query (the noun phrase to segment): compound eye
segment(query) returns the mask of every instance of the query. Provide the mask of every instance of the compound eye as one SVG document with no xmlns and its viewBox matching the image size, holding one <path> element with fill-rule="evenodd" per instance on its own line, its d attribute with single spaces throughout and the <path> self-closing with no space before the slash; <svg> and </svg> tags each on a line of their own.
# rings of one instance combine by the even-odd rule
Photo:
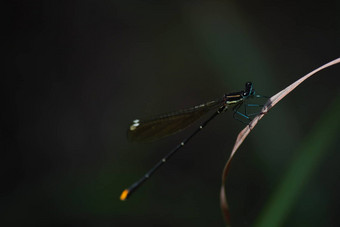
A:
<svg viewBox="0 0 340 227">
<path fill-rule="evenodd" d="M 252 83 L 250 82 L 246 82 L 245 86 L 246 90 L 247 90 L 251 89 L 252 85 Z"/>
</svg>

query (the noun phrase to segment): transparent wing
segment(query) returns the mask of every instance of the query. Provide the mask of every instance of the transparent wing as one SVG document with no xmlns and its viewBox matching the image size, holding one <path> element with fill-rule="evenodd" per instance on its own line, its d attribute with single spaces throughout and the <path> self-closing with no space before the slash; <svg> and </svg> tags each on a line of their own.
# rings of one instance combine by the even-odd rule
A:
<svg viewBox="0 0 340 227">
<path fill-rule="evenodd" d="M 154 140 L 176 133 L 192 124 L 201 117 L 211 110 L 220 107 L 223 102 L 223 98 L 218 100 L 213 101 L 186 109 L 181 110 L 157 116 L 149 120 L 134 120 L 129 129 L 127 134 L 129 140 L 134 141 Z"/>
</svg>

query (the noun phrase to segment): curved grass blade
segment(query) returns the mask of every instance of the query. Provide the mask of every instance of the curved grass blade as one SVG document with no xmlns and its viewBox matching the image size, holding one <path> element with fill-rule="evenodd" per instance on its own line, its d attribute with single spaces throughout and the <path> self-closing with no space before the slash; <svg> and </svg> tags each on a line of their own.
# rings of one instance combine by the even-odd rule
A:
<svg viewBox="0 0 340 227">
<path fill-rule="evenodd" d="M 340 127 L 340 121 L 338 120 L 340 115 L 340 94 L 334 100 L 315 125 L 308 136 L 306 137 L 297 150 L 298 154 L 292 162 L 290 167 L 281 181 L 276 190 L 270 198 L 256 224 L 257 227 L 274 226 L 281 226 L 285 219 L 286 219 L 297 200 L 296 198 L 301 194 L 306 184 L 317 170 L 322 165 L 323 157 L 338 140 L 338 134 Z M 316 211 L 319 207 L 315 207 Z"/>
<path fill-rule="evenodd" d="M 340 58 L 338 58 L 329 62 L 314 70 L 293 83 L 273 96 L 271 97 L 263 107 L 261 113 L 254 118 L 249 124 L 249 125 L 242 130 L 238 135 L 231 153 L 222 173 L 222 178 L 220 192 L 220 205 L 221 209 L 226 225 L 229 226 L 231 225 L 230 216 L 230 211 L 225 191 L 226 187 L 226 180 L 229 173 L 230 165 L 233 158 L 235 154 L 238 149 L 250 132 L 256 125 L 264 116 L 273 107 L 282 99 L 286 96 L 304 81 L 313 75 L 322 70 L 333 65 L 340 63 Z"/>
</svg>

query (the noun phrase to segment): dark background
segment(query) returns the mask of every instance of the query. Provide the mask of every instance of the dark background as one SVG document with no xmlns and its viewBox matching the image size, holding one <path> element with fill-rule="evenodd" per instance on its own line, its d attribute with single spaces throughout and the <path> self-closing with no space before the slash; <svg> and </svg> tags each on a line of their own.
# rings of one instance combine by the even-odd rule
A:
<svg viewBox="0 0 340 227">
<path fill-rule="evenodd" d="M 340 5 L 337 1 L 298 2 L 276 1 L 59 1 L 14 1 L 2 7 L 6 15 L 6 34 L 3 38 L 4 49 L 9 49 L 4 68 L 8 69 L 2 82 L 3 102 L 1 136 L 1 221 L 6 226 L 224 226 L 219 205 L 219 196 L 221 173 L 238 132 L 244 127 L 227 112 L 214 121 L 180 152 L 134 195 L 126 202 L 118 201 L 121 191 L 139 178 L 193 129 L 188 129 L 177 135 L 151 143 L 129 143 L 126 138 L 126 130 L 133 119 L 193 106 L 220 97 L 225 93 L 242 90 L 246 81 L 252 81 L 258 93 L 271 96 L 305 74 L 339 56 L 340 24 Z M 326 108 L 339 93 L 339 79 L 340 67 L 336 65 L 309 79 L 274 108 L 251 133 L 236 155 L 228 179 L 227 194 L 234 226 L 252 226 L 261 214 L 266 203 L 299 151 L 300 143 L 307 137 Z M 340 189 L 339 176 L 340 145 L 338 141 L 324 151 L 311 176 L 303 182 L 303 187 L 281 224 L 293 226 L 339 226 Z"/>
</svg>

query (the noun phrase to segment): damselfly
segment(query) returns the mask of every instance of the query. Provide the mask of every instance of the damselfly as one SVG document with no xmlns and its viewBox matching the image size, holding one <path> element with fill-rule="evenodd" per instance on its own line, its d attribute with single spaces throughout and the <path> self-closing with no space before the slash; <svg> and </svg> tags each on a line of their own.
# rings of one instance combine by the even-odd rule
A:
<svg viewBox="0 0 340 227">
<path fill-rule="evenodd" d="M 221 113 L 226 111 L 227 109 L 231 108 L 233 112 L 233 117 L 238 120 L 245 123 L 250 121 L 254 115 L 259 113 L 247 113 L 247 107 L 257 107 L 262 106 L 257 104 L 245 104 L 245 101 L 251 98 L 262 98 L 266 96 L 256 95 L 252 82 L 247 82 L 245 85 L 245 90 L 226 94 L 220 99 L 186 109 L 161 115 L 150 120 L 134 120 L 128 131 L 128 138 L 133 141 L 137 141 L 152 140 L 164 137 L 176 133 L 192 124 L 193 123 L 211 110 L 218 109 L 206 120 L 190 135 L 179 144 L 163 158 L 140 179 L 134 183 L 128 188 L 123 191 L 120 197 L 121 200 L 125 200 L 150 177 L 157 170 L 201 130 L 214 118 Z M 244 112 L 239 111 L 242 104 L 244 107 Z"/>
</svg>

